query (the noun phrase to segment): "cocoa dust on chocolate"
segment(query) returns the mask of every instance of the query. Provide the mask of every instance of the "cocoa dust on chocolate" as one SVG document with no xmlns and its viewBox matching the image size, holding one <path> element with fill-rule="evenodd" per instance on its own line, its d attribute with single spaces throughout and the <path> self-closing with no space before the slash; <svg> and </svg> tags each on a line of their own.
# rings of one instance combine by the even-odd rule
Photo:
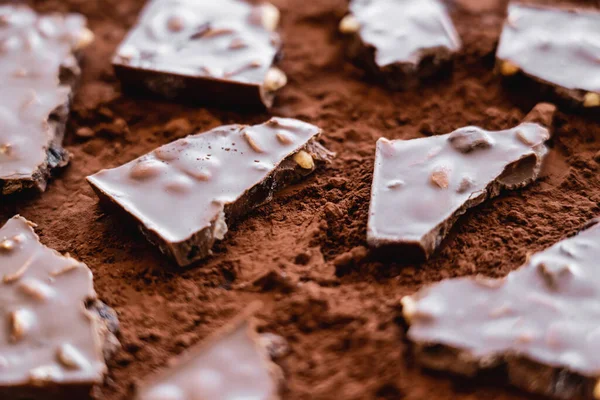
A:
<svg viewBox="0 0 600 400">
<path fill-rule="evenodd" d="M 273 202 L 255 211 L 235 227 L 207 261 L 181 272 L 147 242 L 135 227 L 100 207 L 84 177 L 101 169 L 116 167 L 180 137 L 229 123 L 260 123 L 270 118 L 268 113 L 211 109 L 122 95 L 110 64 L 111 56 L 143 6 L 143 0 L 41 0 L 31 2 L 40 11 L 77 11 L 86 15 L 97 39 L 84 56 L 83 81 L 77 93 L 65 143 L 74 156 L 69 167 L 50 182 L 47 192 L 40 196 L 31 195 L 1 199 L 0 217 L 3 222 L 17 213 L 37 223 L 42 243 L 83 261 L 92 269 L 99 297 L 120 314 L 123 348 L 109 364 L 109 378 L 96 394 L 98 399 L 130 399 L 133 385 L 183 351 L 215 331 L 252 300 L 262 300 L 266 305 L 258 315 L 260 330 L 285 337 L 290 351 L 277 360 L 286 377 L 283 399 L 527 399 L 528 395 L 499 385 L 493 376 L 470 382 L 418 370 L 408 350 L 401 321 L 400 299 L 426 284 L 445 278 L 477 274 L 500 277 L 523 264 L 527 253 L 538 251 L 579 230 L 588 220 L 600 214 L 600 180 L 599 175 L 600 125 L 597 117 L 557 112 L 546 166 L 540 179 L 527 189 L 507 193 L 468 212 L 459 221 L 436 254 L 425 264 L 407 265 L 392 257 L 375 257 L 366 249 L 366 227 L 376 139 L 383 136 L 389 139 L 407 139 L 446 133 L 467 125 L 479 125 L 490 131 L 515 127 L 540 99 L 533 91 L 505 86 L 493 72 L 495 48 L 503 21 L 506 1 L 485 1 L 485 8 L 476 0 L 451 1 L 452 16 L 463 43 L 451 76 L 408 91 L 395 93 L 364 79 L 364 73 L 346 61 L 337 22 L 348 12 L 346 0 L 273 1 L 282 9 L 283 68 L 290 84 L 281 91 L 270 114 L 301 119 L 321 127 L 326 133 L 322 143 L 338 155 L 331 166 L 304 182 L 280 193 Z M 580 1 L 579 5 L 597 6 L 595 1 Z"/>
</svg>

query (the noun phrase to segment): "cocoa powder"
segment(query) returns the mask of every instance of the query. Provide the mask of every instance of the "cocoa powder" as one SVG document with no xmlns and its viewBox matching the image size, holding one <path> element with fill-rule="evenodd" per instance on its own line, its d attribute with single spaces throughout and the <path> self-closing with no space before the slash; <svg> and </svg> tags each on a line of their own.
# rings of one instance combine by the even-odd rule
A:
<svg viewBox="0 0 600 400">
<path fill-rule="evenodd" d="M 75 101 L 67 134 L 67 147 L 74 155 L 71 165 L 51 181 L 46 194 L 26 195 L 0 199 L 0 222 L 18 213 L 37 223 L 43 243 L 83 261 L 94 271 L 97 295 L 120 314 L 123 347 L 109 366 L 109 378 L 96 394 L 97 399 L 129 399 L 135 383 L 222 325 L 252 300 L 262 300 L 266 306 L 258 315 L 260 329 L 286 338 L 290 351 L 277 360 L 286 374 L 283 399 L 526 399 L 526 394 L 498 385 L 493 376 L 474 382 L 423 372 L 414 365 L 406 345 L 400 315 L 400 298 L 429 283 L 446 278 L 480 273 L 492 277 L 502 276 L 521 265 L 528 253 L 540 250 L 577 230 L 600 212 L 600 181 L 599 174 L 600 126 L 598 117 L 560 110 L 555 120 L 550 152 L 541 180 L 526 189 L 505 194 L 474 209 L 461 218 L 439 250 L 426 264 L 410 265 L 393 255 L 375 256 L 366 249 L 366 225 L 376 139 L 407 139 L 447 133 L 466 125 L 479 125 L 491 131 L 514 127 L 540 99 L 528 88 L 507 88 L 493 71 L 494 53 L 507 1 L 454 0 L 449 3 L 455 24 L 464 43 L 451 76 L 409 91 L 394 93 L 364 79 L 364 74 L 346 61 L 337 25 L 348 9 L 346 0 L 273 0 L 282 10 L 282 33 L 285 56 L 280 66 L 290 78 L 270 113 L 205 108 L 122 94 L 109 62 L 113 51 L 134 22 L 144 0 L 38 0 L 29 2 L 40 11 L 76 11 L 87 15 L 97 40 L 85 53 L 82 82 Z M 304 182 L 289 189 L 233 227 L 212 258 L 183 272 L 176 269 L 129 224 L 101 206 L 83 178 L 101 169 L 118 166 L 173 140 L 223 124 L 264 122 L 270 114 L 301 119 L 324 128 L 324 144 L 338 154 L 332 165 Z M 580 5 L 598 7 L 596 1 L 579 1 Z"/>
</svg>

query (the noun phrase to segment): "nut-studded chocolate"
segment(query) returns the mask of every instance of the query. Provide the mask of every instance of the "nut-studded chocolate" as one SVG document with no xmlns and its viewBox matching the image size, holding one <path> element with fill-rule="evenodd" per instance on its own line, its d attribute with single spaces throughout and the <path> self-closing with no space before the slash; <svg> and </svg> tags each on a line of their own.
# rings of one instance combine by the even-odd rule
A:
<svg viewBox="0 0 600 400">
<path fill-rule="evenodd" d="M 514 76 L 520 73 L 535 80 L 543 87 L 552 91 L 556 97 L 566 100 L 571 104 L 591 108 L 600 107 L 600 44 L 600 13 L 596 10 L 579 10 L 545 7 L 515 3 L 509 5 L 507 18 L 505 22 L 497 52 L 498 71 L 504 76 Z"/>
<path fill-rule="evenodd" d="M 216 400 L 239 399 L 275 400 L 279 398 L 279 388 L 283 375 L 281 369 L 269 359 L 268 353 L 255 329 L 251 318 L 257 306 L 253 304 L 223 328 L 176 360 L 174 365 L 147 379 L 137 390 L 136 400 L 151 400 L 184 399 L 194 400 L 207 399 Z"/>
<path fill-rule="evenodd" d="M 340 22 L 339 31 L 346 36 L 349 56 L 359 65 L 375 76 L 381 78 L 391 89 L 400 89 L 411 85 L 420 79 L 428 77 L 436 73 L 444 66 L 448 65 L 454 55 L 462 45 L 445 6 L 438 0 L 352 0 L 349 7 L 350 13 Z"/>
<path fill-rule="evenodd" d="M 368 224 L 368 243 L 373 247 L 397 246 L 404 249 L 406 253 L 396 252 L 399 257 L 429 257 L 439 245 L 460 215 L 489 198 L 497 196 L 501 189 L 515 189 L 525 186 L 537 178 L 546 149 L 544 143 L 550 136 L 548 130 L 535 123 L 523 123 L 515 128 L 497 132 L 489 132 L 477 127 L 464 127 L 449 134 L 418 139 L 389 141 L 383 138 L 378 141 Z"/>
<path fill-rule="evenodd" d="M 179 265 L 184 266 L 209 255 L 214 242 L 223 238 L 230 225 L 250 210 L 270 200 L 277 190 L 304 177 L 329 160 L 333 155 L 316 141 L 321 131 L 315 126 L 293 119 L 274 118 L 264 124 L 252 126 L 238 125 L 223 126 L 201 134 L 192 135 L 159 148 L 148 154 L 118 168 L 102 171 L 87 178 L 99 197 L 116 204 L 136 219 L 147 238 L 160 247 L 163 252 L 173 257 Z"/>
<path fill-rule="evenodd" d="M 598 299 L 600 295 L 600 278 L 598 263 L 600 255 L 600 225 L 594 225 L 576 236 L 566 239 L 543 251 L 529 257 L 525 265 L 502 279 L 494 279 L 468 277 L 446 280 L 423 289 L 414 295 L 403 298 L 403 314 L 409 325 L 408 338 L 413 342 L 417 360 L 426 367 L 471 376 L 486 368 L 507 372 L 506 377 L 510 383 L 527 391 L 564 399 L 599 399 L 600 361 L 597 356 L 597 349 L 600 344 L 600 310 Z"/>
<path fill-rule="evenodd" d="M 0 88 L 4 101 L 0 105 L 0 195 L 12 193 L 31 188 L 44 191 L 52 169 L 66 165 L 68 161 L 68 152 L 61 147 L 72 89 L 80 73 L 75 54 L 92 41 L 93 34 L 85 28 L 85 18 L 77 14 L 62 15 L 58 14 L 39 15 L 25 6 L 2 5 L 0 9 Z"/>
<path fill-rule="evenodd" d="M 279 22 L 279 11 L 275 6 L 264 1 L 236 0 L 151 0 L 142 12 L 138 22 L 118 49 L 112 63 L 124 87 L 147 91 L 171 98 L 214 103 L 271 106 L 276 91 L 285 86 L 287 79 L 284 73 L 272 65 L 280 50 L 280 37 L 275 31 Z"/>
<path fill-rule="evenodd" d="M 117 320 L 114 312 L 98 301 L 93 286 L 92 274 L 88 267 L 72 258 L 64 256 L 42 245 L 32 228 L 33 224 L 17 215 L 0 228 L 0 241 L 14 243 L 11 248 L 0 253 L 0 319 L 3 327 L 0 331 L 0 399 L 40 399 L 89 398 L 91 387 L 101 383 L 107 370 L 105 359 L 111 355 L 119 344 L 113 334 L 117 328 Z M 68 267 L 69 273 L 56 274 Z"/>
</svg>

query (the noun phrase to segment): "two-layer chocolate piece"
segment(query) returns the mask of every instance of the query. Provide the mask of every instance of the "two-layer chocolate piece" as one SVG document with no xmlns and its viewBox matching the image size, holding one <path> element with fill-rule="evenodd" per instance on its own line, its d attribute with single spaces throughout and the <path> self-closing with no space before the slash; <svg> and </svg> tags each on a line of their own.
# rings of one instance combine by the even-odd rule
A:
<svg viewBox="0 0 600 400">
<path fill-rule="evenodd" d="M 100 198 L 116 205 L 135 218 L 145 236 L 182 267 L 209 255 L 215 241 L 223 239 L 229 226 L 251 210 L 271 200 L 275 192 L 313 172 L 316 168 L 330 160 L 333 155 L 316 141 L 322 131 L 316 126 L 293 119 L 274 118 L 264 124 L 252 126 L 240 125 L 223 126 L 173 142 L 118 168 L 102 171 L 87 178 Z"/>
<path fill-rule="evenodd" d="M 382 80 L 392 89 L 401 89 L 412 85 L 439 72 L 442 68 L 448 66 L 454 55 L 461 48 L 461 42 L 446 8 L 439 0 L 350 0 L 349 13 L 340 23 L 339 29 L 346 37 L 348 54 L 353 61 L 376 77 Z"/>
<path fill-rule="evenodd" d="M 564 100 L 573 105 L 596 109 L 600 107 L 600 13 L 596 10 L 577 10 L 546 7 L 514 3 L 509 5 L 508 14 L 502 33 L 497 53 L 497 69 L 503 75 L 508 77 L 524 75 L 538 82 L 542 88 L 553 92 L 554 96 Z"/>
<path fill-rule="evenodd" d="M 91 43 L 94 35 L 85 27 L 86 22 L 83 16 L 77 14 L 61 15 L 57 14 L 39 15 L 25 6 L 0 5 L 0 91 L 2 95 L 0 102 L 0 196 L 31 188 L 44 191 L 52 169 L 67 165 L 69 155 L 62 145 L 72 91 L 80 72 L 76 55 L 83 48 Z"/>
<path fill-rule="evenodd" d="M 261 105 L 268 107 L 272 105 L 275 93 L 287 83 L 287 75 L 272 65 L 279 53 L 281 45 L 279 35 L 275 32 L 279 22 L 279 11 L 275 6 L 264 1 L 240 0 L 151 0 L 142 12 L 138 22 L 118 49 L 113 61 L 116 73 L 124 87 L 155 93 L 168 98 L 205 102 L 212 104 Z"/>
<path fill-rule="evenodd" d="M 92 273 L 86 265 L 42 245 L 32 228 L 33 224 L 16 215 L 0 229 L 0 399 L 89 399 L 92 387 L 103 382 L 107 367 L 105 362 L 119 346 L 114 334 L 119 328 L 115 312 L 98 300 L 94 290 Z"/>
<path fill-rule="evenodd" d="M 268 353 L 255 330 L 252 318 L 257 306 L 252 305 L 209 338 L 197 345 L 175 361 L 174 365 L 147 379 L 137 390 L 136 400 L 218 400 L 241 399 L 274 400 L 279 399 L 279 387 L 283 377 L 281 369 L 269 359 Z"/>
<path fill-rule="evenodd" d="M 600 274 L 598 262 L 600 255 L 600 225 L 596 224 L 578 235 L 562 241 L 544 251 L 530 256 L 526 264 L 503 279 L 491 279 L 480 277 L 470 277 L 446 280 L 423 289 L 414 295 L 403 298 L 403 314 L 410 326 L 408 337 L 414 344 L 417 360 L 426 367 L 473 377 L 482 370 L 495 369 L 504 374 L 509 383 L 530 392 L 562 399 L 600 399 L 600 360 L 597 356 L 600 345 Z"/>
<path fill-rule="evenodd" d="M 550 136 L 548 130 L 535 123 L 524 123 L 512 129 L 492 132 L 476 127 L 461 128 L 449 134 L 417 139 L 392 141 L 382 138 L 377 142 L 377 148 L 367 233 L 369 245 L 376 248 L 392 246 L 400 251 L 394 253 L 400 258 L 427 258 L 435 251 L 458 218 L 470 208 L 498 195 L 502 189 L 516 189 L 527 185 L 537 179 L 546 150 L 544 143 Z"/>
</svg>

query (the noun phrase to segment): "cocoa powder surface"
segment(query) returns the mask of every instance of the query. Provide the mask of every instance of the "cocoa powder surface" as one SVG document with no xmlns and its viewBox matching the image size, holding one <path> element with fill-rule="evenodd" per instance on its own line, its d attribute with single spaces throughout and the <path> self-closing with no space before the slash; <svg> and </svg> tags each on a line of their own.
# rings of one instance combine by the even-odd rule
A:
<svg viewBox="0 0 600 400">
<path fill-rule="evenodd" d="M 110 64 L 111 55 L 136 18 L 144 0 L 42 0 L 29 2 L 40 11 L 76 11 L 86 15 L 97 39 L 84 56 L 83 79 L 76 96 L 65 142 L 74 156 L 70 166 L 54 178 L 45 194 L 16 196 L 0 199 L 0 224 L 17 213 L 37 223 L 42 242 L 81 260 L 93 270 L 98 296 L 119 313 L 123 348 L 110 363 L 108 379 L 95 395 L 97 399 L 130 399 L 135 383 L 217 329 L 253 300 L 263 300 L 264 308 L 257 314 L 261 331 L 279 334 L 288 340 L 291 352 L 278 360 L 286 375 L 283 399 L 526 399 L 532 396 L 503 386 L 493 374 L 470 381 L 422 371 L 414 363 L 404 336 L 400 299 L 423 286 L 446 278 L 477 274 L 500 277 L 521 265 L 529 252 L 539 251 L 582 227 L 588 220 L 600 214 L 600 118 L 562 109 L 555 121 L 551 148 L 541 180 L 524 190 L 509 192 L 472 210 L 462 217 L 436 255 L 423 265 L 405 264 L 399 256 L 376 256 L 366 248 L 366 225 L 376 139 L 407 139 L 447 133 L 466 125 L 478 125 L 490 130 L 513 128 L 540 99 L 530 87 L 506 87 L 493 72 L 494 52 L 508 2 L 497 0 L 456 0 L 448 4 L 465 47 L 458 55 L 452 75 L 409 91 L 394 93 L 365 78 L 363 72 L 347 62 L 336 26 L 347 10 L 346 0 L 273 0 L 281 8 L 284 57 L 281 66 L 290 78 L 270 113 L 208 108 L 122 94 Z M 284 192 L 233 227 L 210 259 L 186 270 L 177 269 L 145 240 L 134 225 L 98 205 L 97 199 L 83 178 L 101 169 L 118 166 L 177 138 L 228 123 L 260 123 L 272 115 L 298 118 L 324 128 L 323 144 L 339 154 L 331 166 Z M 598 8 L 597 2 L 588 0 L 577 4 Z"/>
</svg>

